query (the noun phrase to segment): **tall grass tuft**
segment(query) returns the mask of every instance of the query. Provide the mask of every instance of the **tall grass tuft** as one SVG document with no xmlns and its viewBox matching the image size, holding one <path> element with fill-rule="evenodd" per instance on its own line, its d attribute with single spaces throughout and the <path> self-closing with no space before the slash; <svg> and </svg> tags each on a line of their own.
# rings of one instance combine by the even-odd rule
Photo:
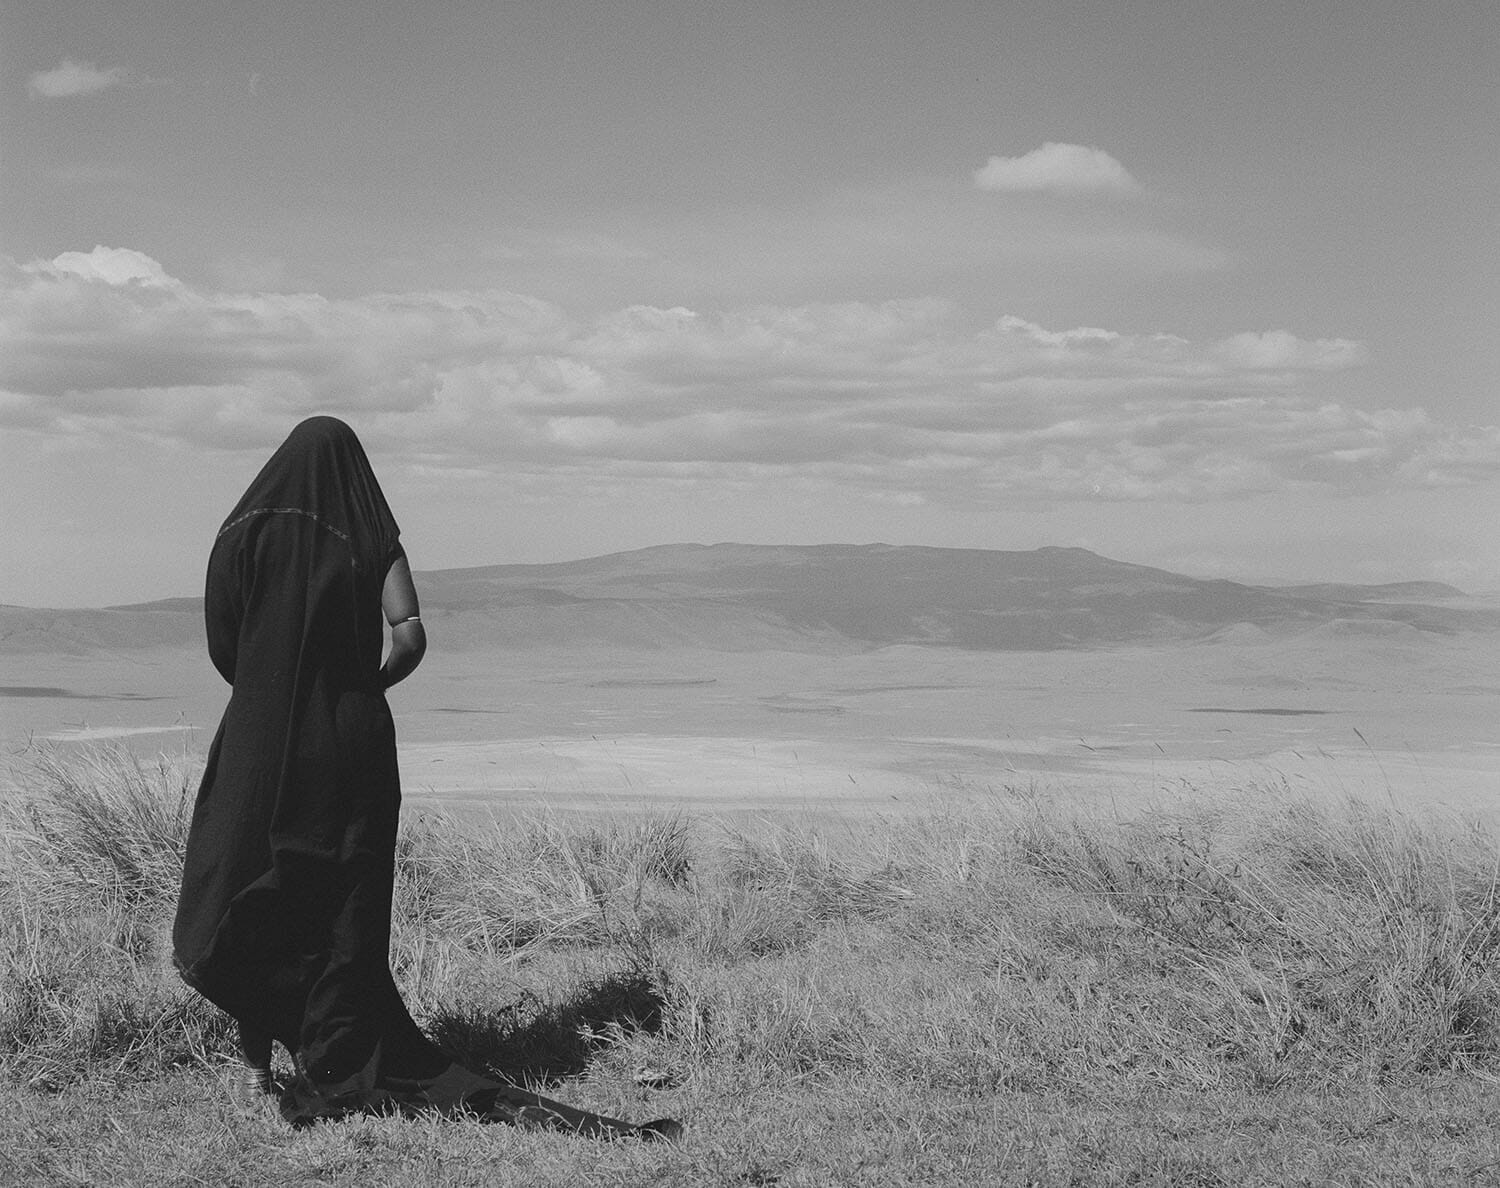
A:
<svg viewBox="0 0 1500 1188">
<path fill-rule="evenodd" d="M 893 857 L 874 862 L 866 855 L 843 853 L 824 831 L 785 825 L 767 834 L 730 833 L 723 870 L 730 886 L 752 888 L 763 895 L 784 897 L 794 902 L 813 921 L 884 914 L 913 896 L 906 873 Z"/>
<path fill-rule="evenodd" d="M 162 755 L 150 766 L 120 746 L 68 751 L 45 748 L 35 754 L 22 808 L 9 810 L 4 824 L 10 861 L 31 895 L 58 911 L 79 911 L 117 904 L 133 912 L 172 900 L 179 885 L 196 775 L 187 762 Z"/>
<path fill-rule="evenodd" d="M 184 989 L 169 969 L 165 941 L 180 877 L 195 775 L 188 762 L 163 756 L 150 765 L 120 747 L 68 751 L 45 749 L 36 752 L 20 804 L 5 804 L 0 822 L 0 1064 L 36 1088 L 58 1088 L 89 1075 L 122 1076 L 198 1061 L 227 1042 L 227 1021 Z"/>
<path fill-rule="evenodd" d="M 1477 823 L 1414 818 L 1395 809 L 1361 802 L 1320 803 L 1271 800 L 1233 818 L 1205 811 L 1192 818 L 1107 826 L 1031 818 L 1016 832 L 1020 859 L 1039 877 L 1102 906 L 1138 935 L 1137 953 L 1183 969 L 1182 984 L 1201 987 L 1193 1013 L 1227 1068 L 1242 1060 L 1257 1078 L 1328 1080 L 1355 1072 L 1376 1079 L 1493 1063 L 1500 1054 L 1500 902 L 1495 835 Z"/>
<path fill-rule="evenodd" d="M 687 823 L 678 815 L 649 816 L 634 822 L 608 821 L 568 829 L 549 819 L 512 820 L 476 828 L 437 814 L 418 819 L 402 831 L 397 853 L 396 913 L 400 927 L 441 933 L 451 941 L 477 953 L 515 952 L 537 945 L 600 944 L 633 925 L 654 888 L 684 889 L 692 876 Z"/>
</svg>

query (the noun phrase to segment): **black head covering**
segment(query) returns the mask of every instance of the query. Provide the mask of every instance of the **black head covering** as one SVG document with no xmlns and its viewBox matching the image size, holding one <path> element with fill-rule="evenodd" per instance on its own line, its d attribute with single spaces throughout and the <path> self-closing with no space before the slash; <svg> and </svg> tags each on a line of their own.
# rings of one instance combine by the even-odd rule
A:
<svg viewBox="0 0 1500 1188">
<path fill-rule="evenodd" d="M 390 563 L 403 554 L 397 525 L 357 436 L 349 426 L 335 418 L 320 415 L 301 422 L 260 470 L 221 527 L 210 558 L 205 605 L 210 656 L 225 680 L 240 685 L 247 674 L 237 667 L 240 655 L 249 655 L 263 669 L 286 675 L 289 664 L 305 670 L 312 655 L 321 668 L 359 668 L 372 677 L 379 665 L 381 588 Z"/>
<path fill-rule="evenodd" d="M 390 557 L 399 537 L 399 530 L 359 439 L 348 425 L 333 416 L 315 416 L 298 424 L 257 474 L 221 528 L 220 536 L 253 515 L 275 512 L 293 512 L 308 516 L 350 543 L 359 562 L 370 569 L 385 569 L 380 563 Z"/>
</svg>

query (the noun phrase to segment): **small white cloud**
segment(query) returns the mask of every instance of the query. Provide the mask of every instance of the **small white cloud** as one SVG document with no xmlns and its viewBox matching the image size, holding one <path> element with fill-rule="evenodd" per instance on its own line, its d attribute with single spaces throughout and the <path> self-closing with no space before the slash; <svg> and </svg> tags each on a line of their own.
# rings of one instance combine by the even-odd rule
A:
<svg viewBox="0 0 1500 1188">
<path fill-rule="evenodd" d="M 28 265 L 28 271 L 44 271 L 119 286 L 134 282 L 153 287 L 176 287 L 181 283 L 169 276 L 158 262 L 145 254 L 131 249 L 118 249 L 97 245 L 89 252 L 64 252 L 50 261 Z"/>
<path fill-rule="evenodd" d="M 1017 157 L 991 157 L 986 165 L 974 172 L 975 183 L 980 189 L 1007 192 L 1052 192 L 1064 194 L 1103 193 L 1134 195 L 1142 192 L 1142 187 L 1114 157 L 1098 148 L 1048 141 L 1039 148 Z"/>
<path fill-rule="evenodd" d="M 35 98 L 62 98 L 94 94 L 125 82 L 127 72 L 122 68 L 101 69 L 93 64 L 64 59 L 58 66 L 50 70 L 33 73 L 28 80 L 28 92 Z"/>
</svg>

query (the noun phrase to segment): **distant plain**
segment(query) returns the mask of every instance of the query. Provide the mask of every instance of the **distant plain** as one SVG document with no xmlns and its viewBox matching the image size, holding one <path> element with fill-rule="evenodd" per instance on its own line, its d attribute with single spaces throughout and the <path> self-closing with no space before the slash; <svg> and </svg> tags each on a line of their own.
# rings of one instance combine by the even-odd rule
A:
<svg viewBox="0 0 1500 1188">
<path fill-rule="evenodd" d="M 643 586 L 637 559 L 631 589 L 587 590 L 554 579 L 543 596 L 532 566 L 477 618 L 470 592 L 480 570 L 426 574 L 431 651 L 418 673 L 392 693 L 408 808 L 455 811 L 680 809 L 716 813 L 907 814 L 1020 788 L 1105 804 L 1123 812 L 1211 789 L 1371 795 L 1485 813 L 1500 800 L 1500 630 L 1428 630 L 1406 622 L 1336 617 L 1136 639 L 1087 640 L 1079 647 L 985 648 L 886 637 L 852 639 L 812 620 L 807 604 L 745 619 L 746 599 L 719 586 L 684 597 L 682 567 L 667 584 L 659 571 Z M 0 653 L 0 733 L 8 782 L 17 780 L 28 745 L 121 741 L 138 752 L 206 750 L 229 692 L 190 637 L 198 617 L 190 605 L 140 647 L 40 635 Z M 865 606 L 883 596 L 878 581 L 858 589 Z M 605 605 L 629 608 L 631 619 L 599 619 Z M 643 606 L 655 616 L 649 633 L 639 627 Z M 687 557 L 701 570 L 707 549 Z M 592 618 L 566 620 L 581 605 Z"/>
</svg>

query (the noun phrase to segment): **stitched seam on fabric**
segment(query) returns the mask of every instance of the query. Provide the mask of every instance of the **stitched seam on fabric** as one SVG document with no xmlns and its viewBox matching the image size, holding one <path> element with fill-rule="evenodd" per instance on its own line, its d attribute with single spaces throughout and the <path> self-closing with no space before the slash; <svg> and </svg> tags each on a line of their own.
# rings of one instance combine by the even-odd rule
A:
<svg viewBox="0 0 1500 1188">
<path fill-rule="evenodd" d="M 305 516 L 332 533 L 346 543 L 352 543 L 351 538 L 346 532 L 328 523 L 316 514 L 294 507 L 269 507 L 252 510 L 223 525 L 218 534 L 219 538 L 233 528 L 249 519 L 259 515 L 274 514 L 295 514 Z"/>
</svg>

